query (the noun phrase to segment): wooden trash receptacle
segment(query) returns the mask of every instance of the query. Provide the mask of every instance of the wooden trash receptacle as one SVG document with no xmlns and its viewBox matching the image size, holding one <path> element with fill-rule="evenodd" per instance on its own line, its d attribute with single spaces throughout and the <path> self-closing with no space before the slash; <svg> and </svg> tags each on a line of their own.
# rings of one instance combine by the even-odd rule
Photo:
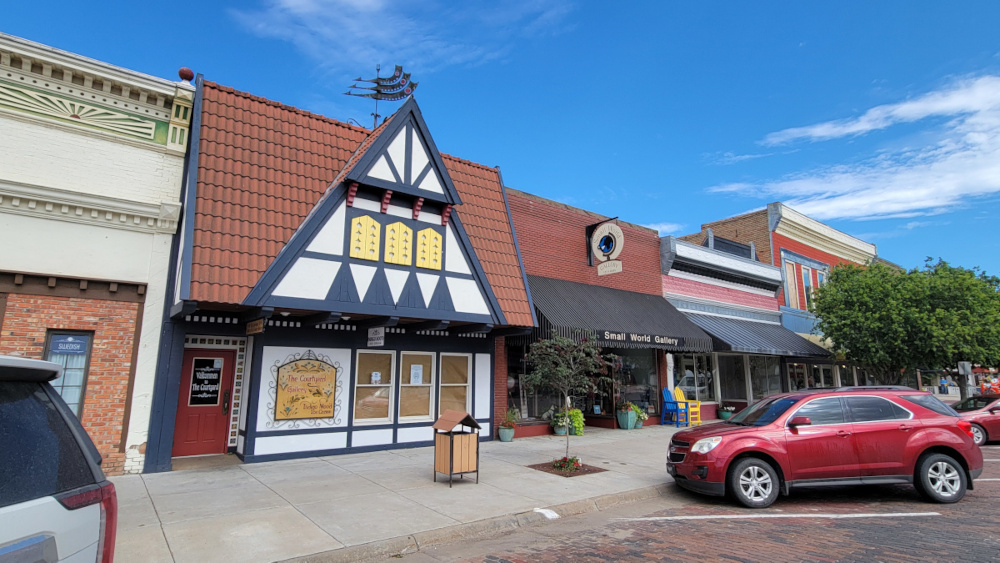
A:
<svg viewBox="0 0 1000 563">
<path fill-rule="evenodd" d="M 452 486 L 454 474 L 464 479 L 464 474 L 475 473 L 477 484 L 479 475 L 479 431 L 481 427 L 469 413 L 460 411 L 448 410 L 443 413 L 433 426 L 435 430 L 434 481 L 436 482 L 438 473 L 449 474 L 449 487 Z"/>
</svg>

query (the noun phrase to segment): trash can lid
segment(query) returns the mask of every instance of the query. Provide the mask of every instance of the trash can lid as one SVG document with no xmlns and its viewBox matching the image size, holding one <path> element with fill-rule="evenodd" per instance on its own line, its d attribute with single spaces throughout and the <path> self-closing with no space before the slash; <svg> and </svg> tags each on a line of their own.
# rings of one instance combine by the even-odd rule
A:
<svg viewBox="0 0 1000 563">
<path fill-rule="evenodd" d="M 434 429 L 451 432 L 456 426 L 461 425 L 472 427 L 478 429 L 482 428 L 469 413 L 461 411 L 451 410 L 446 410 L 433 425 Z"/>
</svg>

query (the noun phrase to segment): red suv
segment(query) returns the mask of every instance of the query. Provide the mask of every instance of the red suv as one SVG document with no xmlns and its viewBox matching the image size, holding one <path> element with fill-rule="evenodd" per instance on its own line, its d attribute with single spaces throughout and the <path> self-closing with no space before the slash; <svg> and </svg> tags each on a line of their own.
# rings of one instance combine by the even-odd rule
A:
<svg viewBox="0 0 1000 563">
<path fill-rule="evenodd" d="M 771 396 L 759 401 L 727 421 L 682 431 L 672 436 L 666 469 L 680 487 L 717 497 L 729 493 L 748 508 L 770 507 L 780 493 L 789 494 L 791 488 L 857 484 L 886 484 L 911 483 L 929 500 L 944 503 L 958 502 L 982 471 L 983 459 L 979 447 L 974 443 L 970 423 L 957 417 L 958 413 L 929 393 L 903 387 L 862 387 L 799 391 Z"/>
</svg>

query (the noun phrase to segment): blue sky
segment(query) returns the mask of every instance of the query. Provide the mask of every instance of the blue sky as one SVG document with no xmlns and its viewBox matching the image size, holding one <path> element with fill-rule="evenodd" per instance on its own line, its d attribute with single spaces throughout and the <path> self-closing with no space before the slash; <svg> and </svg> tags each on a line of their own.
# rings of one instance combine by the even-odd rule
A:
<svg viewBox="0 0 1000 563">
<path fill-rule="evenodd" d="M 28 2 L 4 7 L 0 31 L 164 78 L 175 79 L 178 67 L 187 66 L 213 81 L 331 117 L 371 126 L 372 101 L 342 95 L 355 77 L 373 78 L 376 66 L 402 65 L 419 85 L 415 94 L 440 151 L 499 168 L 508 186 L 679 236 L 698 231 L 703 223 L 758 209 L 775 200 L 878 246 L 880 256 L 910 269 L 929 256 L 1000 274 L 1000 2 L 853 1 L 835 2 L 579 2 L 543 0 L 521 2 L 344 0 L 279 0 L 136 2 L 73 3 L 51 0 L 42 14 Z M 387 116 L 399 104 L 382 102 L 378 111 Z"/>
</svg>

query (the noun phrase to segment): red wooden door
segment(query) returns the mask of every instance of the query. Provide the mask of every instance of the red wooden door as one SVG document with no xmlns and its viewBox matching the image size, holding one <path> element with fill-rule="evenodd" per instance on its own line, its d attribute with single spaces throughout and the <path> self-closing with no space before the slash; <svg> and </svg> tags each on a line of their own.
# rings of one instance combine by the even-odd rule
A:
<svg viewBox="0 0 1000 563">
<path fill-rule="evenodd" d="M 179 392 L 172 455 L 183 456 L 223 453 L 227 452 L 229 418 L 235 357 L 235 352 L 230 350 L 199 350 L 189 349 L 185 351 Z"/>
</svg>

